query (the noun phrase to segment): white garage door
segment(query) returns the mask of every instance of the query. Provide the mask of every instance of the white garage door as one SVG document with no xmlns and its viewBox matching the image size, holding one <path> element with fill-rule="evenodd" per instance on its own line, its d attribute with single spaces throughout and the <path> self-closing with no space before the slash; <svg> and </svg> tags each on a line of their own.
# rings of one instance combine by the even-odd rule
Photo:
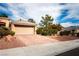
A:
<svg viewBox="0 0 79 59">
<path fill-rule="evenodd" d="M 16 34 L 34 34 L 34 28 L 32 27 L 16 27 L 15 31 L 16 29 Z"/>
</svg>

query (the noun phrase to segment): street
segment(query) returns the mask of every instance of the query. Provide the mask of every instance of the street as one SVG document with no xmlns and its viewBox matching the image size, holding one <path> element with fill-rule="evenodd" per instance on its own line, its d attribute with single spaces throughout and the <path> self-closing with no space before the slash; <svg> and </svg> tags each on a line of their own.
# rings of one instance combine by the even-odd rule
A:
<svg viewBox="0 0 79 59">
<path fill-rule="evenodd" d="M 73 49 L 69 51 L 56 55 L 58 56 L 79 56 L 79 47 L 74 49 Z"/>
<path fill-rule="evenodd" d="M 62 42 L 64 41 L 59 42 L 47 43 L 43 44 L 33 45 L 25 47 L 14 48 L 8 49 L 0 50 L 0 55 L 3 56 L 55 56 L 65 52 L 69 51 L 78 47 L 79 47 L 79 39 L 75 39 L 77 40 L 66 41 Z"/>
</svg>

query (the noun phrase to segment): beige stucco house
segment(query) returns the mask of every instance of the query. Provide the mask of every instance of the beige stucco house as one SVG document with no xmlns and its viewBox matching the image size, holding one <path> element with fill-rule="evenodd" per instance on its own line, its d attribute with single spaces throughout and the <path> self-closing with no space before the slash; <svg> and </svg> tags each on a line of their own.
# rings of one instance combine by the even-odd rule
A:
<svg viewBox="0 0 79 59">
<path fill-rule="evenodd" d="M 35 23 L 31 23 L 26 21 L 22 21 L 24 20 L 20 21 L 21 20 L 17 21 L 11 22 L 8 18 L 2 17 L 0 17 L 0 26 L 2 26 L 2 25 L 7 27 L 11 29 L 13 32 L 14 30 L 16 34 L 35 34 L 35 27 L 36 27 Z"/>
<path fill-rule="evenodd" d="M 15 30 L 16 34 L 35 34 L 35 25 L 36 24 L 25 21 L 17 21 L 13 22 L 13 23 L 15 27 Z"/>
<path fill-rule="evenodd" d="M 76 33 L 79 33 L 79 29 L 75 30 L 78 32 Z"/>
<path fill-rule="evenodd" d="M 9 21 L 9 19 L 5 17 L 0 17 L 0 26 L 4 26 L 9 27 L 9 25 L 11 21 Z"/>
</svg>

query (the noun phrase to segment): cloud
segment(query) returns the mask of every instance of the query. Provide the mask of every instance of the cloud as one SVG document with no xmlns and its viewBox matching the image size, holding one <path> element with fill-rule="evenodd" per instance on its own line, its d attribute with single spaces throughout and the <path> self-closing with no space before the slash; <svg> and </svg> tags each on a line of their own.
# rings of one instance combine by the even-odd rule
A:
<svg viewBox="0 0 79 59">
<path fill-rule="evenodd" d="M 64 27 L 75 26 L 79 25 L 79 23 L 75 23 L 69 22 L 64 22 L 66 23 L 62 23 L 60 24 Z"/>
<path fill-rule="evenodd" d="M 64 16 L 62 20 L 70 18 L 73 18 L 79 19 L 79 7 L 78 9 L 79 5 L 78 3 L 74 4 L 76 3 L 69 3 L 64 5 L 62 10 L 65 9 L 63 10 L 68 10 L 68 12 L 66 16 L 65 17 Z M 76 19 L 74 19 L 74 20 L 75 20 Z"/>
<path fill-rule="evenodd" d="M 41 16 L 45 16 L 45 14 L 51 15 L 54 19 L 54 23 L 58 22 L 55 20 L 57 16 L 58 18 L 60 11 L 61 7 L 58 6 L 60 5 L 49 3 L 42 4 L 40 3 L 38 4 L 24 4 L 26 5 L 26 9 L 29 16 L 30 17 L 35 19 L 37 23 L 38 22 L 39 23 L 41 19 Z"/>
<path fill-rule="evenodd" d="M 22 19 L 27 19 L 28 17 L 27 16 L 27 12 L 25 8 L 26 8 L 23 4 L 17 3 L 19 4 L 13 3 L 9 4 L 7 5 L 9 5 L 9 9 L 12 11 L 13 15 L 13 18 L 14 16 L 16 20 L 21 18 Z"/>
<path fill-rule="evenodd" d="M 53 17 L 54 19 L 53 23 L 60 23 L 64 26 L 67 26 L 68 23 L 68 26 L 73 25 L 75 25 L 77 23 L 78 25 L 79 21 L 79 7 L 78 9 L 79 5 L 79 4 L 72 3 L 74 4 L 68 3 L 63 3 L 59 4 L 55 3 L 25 3 L 27 4 L 23 3 L 12 3 L 4 4 L 6 3 L 1 4 L 0 2 L 0 13 L 4 13 L 3 12 L 7 14 L 8 14 L 8 15 L 11 19 L 16 20 L 21 19 L 19 18 L 26 20 L 30 18 L 32 18 L 36 21 L 37 25 L 40 21 L 41 20 L 41 16 L 45 16 L 47 14 Z"/>
<path fill-rule="evenodd" d="M 41 16 L 45 16 L 45 14 L 47 14 L 51 15 L 54 19 L 54 23 L 57 23 L 57 21 L 55 20 L 58 15 L 59 15 L 61 7 L 60 8 L 58 4 L 46 3 L 29 3 L 25 4 L 24 2 L 24 4 L 20 3 L 19 4 L 13 3 L 12 4 L 8 4 L 10 9 L 11 10 L 13 14 L 13 18 L 19 19 L 20 18 L 24 19 L 33 18 L 38 24 L 40 22 L 41 18 Z"/>
<path fill-rule="evenodd" d="M 71 3 L 68 3 L 64 4 L 59 4 L 63 6 L 60 12 L 60 14 L 57 18 L 58 22 L 61 23 L 62 26 L 66 27 L 70 26 L 74 26 L 79 25 L 78 22 L 79 24 L 79 7 L 78 9 L 79 5 L 79 4 Z"/>
<path fill-rule="evenodd" d="M 1 2 L 0 7 L 0 14 L 4 14 L 3 13 L 8 15 L 9 16 L 13 15 L 12 14 L 10 10 L 8 9 L 8 5 L 3 3 L 3 5 Z"/>
</svg>

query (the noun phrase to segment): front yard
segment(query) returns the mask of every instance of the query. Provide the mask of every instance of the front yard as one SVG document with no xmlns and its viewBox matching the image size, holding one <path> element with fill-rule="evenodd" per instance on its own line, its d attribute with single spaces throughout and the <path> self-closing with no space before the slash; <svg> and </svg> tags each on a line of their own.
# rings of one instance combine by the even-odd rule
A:
<svg viewBox="0 0 79 59">
<path fill-rule="evenodd" d="M 0 39 L 0 50 L 3 49 L 13 48 L 26 46 L 39 44 L 43 44 L 47 43 L 56 42 L 58 40 L 53 39 L 53 40 L 47 37 L 42 36 L 38 35 L 15 35 L 16 39 L 12 39 L 9 41 L 3 40 L 5 39 Z"/>
<path fill-rule="evenodd" d="M 71 36 L 50 36 L 50 38 L 55 39 L 59 41 L 67 41 L 72 40 L 79 39 L 79 37 Z"/>
<path fill-rule="evenodd" d="M 9 40 L 11 41 L 5 41 L 4 39 L 0 39 L 0 50 L 5 49 L 11 48 L 22 47 L 32 45 L 44 44 L 56 42 L 65 41 L 71 40 L 78 39 L 77 37 L 69 36 L 47 36 L 33 35 L 22 35 L 18 34 L 20 35 L 15 35 L 16 38 L 14 39 Z"/>
</svg>

